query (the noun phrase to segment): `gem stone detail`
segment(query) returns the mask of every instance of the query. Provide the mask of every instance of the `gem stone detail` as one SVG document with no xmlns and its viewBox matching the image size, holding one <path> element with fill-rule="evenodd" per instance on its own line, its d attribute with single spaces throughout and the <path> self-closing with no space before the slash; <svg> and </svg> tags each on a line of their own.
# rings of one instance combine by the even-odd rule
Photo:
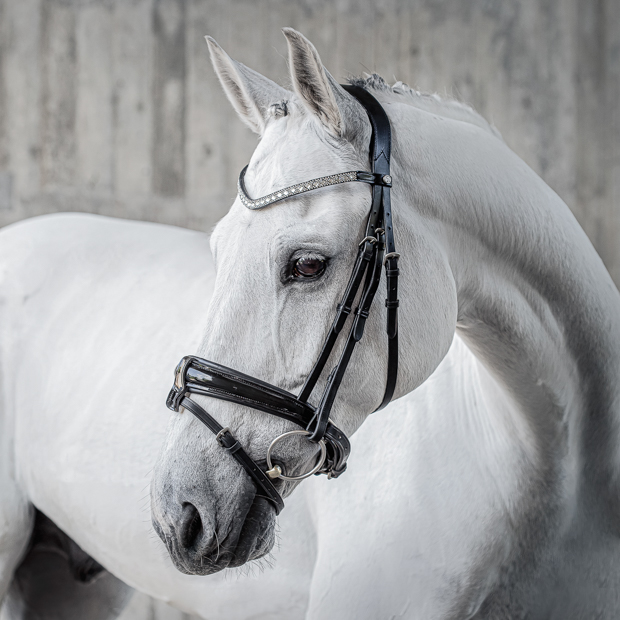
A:
<svg viewBox="0 0 620 620">
<path fill-rule="evenodd" d="M 290 195 L 303 193 L 315 189 L 358 180 L 357 171 L 350 171 L 323 177 L 290 186 L 257 199 L 251 199 L 245 192 L 243 188 L 242 181 L 244 174 L 245 168 L 238 181 L 238 194 L 244 206 L 250 209 L 258 209 L 282 200 Z"/>
</svg>

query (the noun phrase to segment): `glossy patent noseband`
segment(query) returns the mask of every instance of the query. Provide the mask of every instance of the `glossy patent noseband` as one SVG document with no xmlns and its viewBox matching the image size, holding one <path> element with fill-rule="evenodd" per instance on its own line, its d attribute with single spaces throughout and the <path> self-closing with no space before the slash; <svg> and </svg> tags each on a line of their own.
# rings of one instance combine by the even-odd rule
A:
<svg viewBox="0 0 620 620">
<path fill-rule="evenodd" d="M 350 449 L 349 441 L 343 432 L 333 425 L 329 417 L 338 391 L 355 346 L 362 338 L 371 306 L 380 282 L 382 269 L 385 264 L 387 287 L 386 303 L 387 312 L 388 360 L 386 388 L 378 411 L 392 400 L 397 378 L 398 360 L 397 284 L 399 256 L 395 250 L 390 199 L 391 178 L 390 173 L 391 130 L 388 118 L 378 101 L 362 87 L 345 85 L 345 89 L 365 107 L 372 126 L 370 153 L 372 172 L 350 171 L 315 179 L 279 190 L 261 198 L 253 199 L 248 196 L 244 183 L 246 167 L 240 174 L 238 188 L 241 201 L 248 209 L 260 209 L 293 196 L 320 188 L 347 182 L 363 182 L 372 185 L 372 202 L 364 238 L 360 243 L 352 273 L 328 335 L 317 360 L 298 396 L 224 366 L 193 356 L 184 357 L 176 368 L 174 385 L 168 396 L 167 406 L 174 411 L 189 410 L 214 433 L 219 444 L 237 460 L 279 512 L 285 506 L 271 479 L 299 480 L 314 474 L 327 474 L 329 478 L 336 478 L 345 471 Z M 223 427 L 209 414 L 189 397 L 192 393 L 237 403 L 290 421 L 299 426 L 301 430 L 290 431 L 274 439 L 266 455 L 267 471 L 252 460 L 227 428 Z M 292 435 L 305 436 L 320 447 L 318 459 L 311 471 L 299 476 L 286 476 L 281 466 L 272 462 L 271 455 L 276 443 Z M 352 311 L 353 321 L 340 358 L 328 376 L 325 388 L 317 406 L 313 406 L 308 401 L 330 357 L 339 335 Z M 359 303 L 353 312 L 353 303 L 361 289 Z"/>
</svg>

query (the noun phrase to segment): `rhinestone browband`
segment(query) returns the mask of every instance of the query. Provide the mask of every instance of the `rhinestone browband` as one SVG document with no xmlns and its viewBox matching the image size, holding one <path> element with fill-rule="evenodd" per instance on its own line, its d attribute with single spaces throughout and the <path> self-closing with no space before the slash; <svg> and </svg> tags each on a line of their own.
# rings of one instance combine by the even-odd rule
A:
<svg viewBox="0 0 620 620">
<path fill-rule="evenodd" d="M 325 176 L 290 186 L 276 191 L 258 199 L 253 199 L 249 197 L 245 189 L 244 182 L 244 177 L 247 169 L 246 165 L 241 172 L 238 181 L 238 195 L 244 206 L 250 209 L 259 209 L 267 206 L 291 196 L 307 192 L 318 188 L 336 185 L 338 184 L 357 181 L 391 187 L 391 177 L 388 175 L 379 175 L 363 171 L 351 171 Z"/>
</svg>

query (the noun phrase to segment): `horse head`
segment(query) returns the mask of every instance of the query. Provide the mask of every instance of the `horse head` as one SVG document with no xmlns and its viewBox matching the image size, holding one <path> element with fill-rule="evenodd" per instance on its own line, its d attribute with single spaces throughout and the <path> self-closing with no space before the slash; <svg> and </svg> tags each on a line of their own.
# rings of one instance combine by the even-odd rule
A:
<svg viewBox="0 0 620 620">
<path fill-rule="evenodd" d="M 358 255 L 371 206 L 372 189 L 362 183 L 339 183 L 296 195 L 259 209 L 250 209 L 239 196 L 210 236 L 217 277 L 199 355 L 295 394 L 300 392 L 321 350 Z M 261 197 L 305 181 L 353 170 L 368 171 L 372 129 L 365 109 L 325 70 L 313 45 L 295 30 L 284 29 L 288 44 L 293 91 L 287 90 L 232 59 L 212 39 L 208 39 L 213 65 L 225 92 L 241 119 L 261 137 L 243 178 L 244 187 L 250 197 Z M 151 490 L 153 523 L 179 570 L 193 574 L 208 574 L 262 557 L 270 551 L 275 541 L 276 509 L 237 462 L 224 451 L 208 430 L 187 412 L 173 417 L 155 472 Z M 450 347 L 456 324 L 456 292 L 450 269 L 441 247 L 426 235 L 424 223 L 402 243 L 408 252 L 401 262 L 404 288 L 401 298 L 400 345 L 408 354 L 401 360 L 394 397 L 410 392 L 433 372 Z M 365 325 L 364 338 L 354 350 L 329 415 L 330 423 L 350 436 L 382 401 L 387 373 L 386 308 L 376 301 Z M 289 421 L 228 401 L 195 394 L 192 399 L 229 431 L 259 467 L 267 470 L 266 455 L 273 439 L 299 427 Z M 317 459 L 317 445 L 300 434 L 289 436 L 273 448 L 273 460 L 291 479 L 312 469 Z M 401 154 L 408 144 L 400 144 L 395 133 L 393 161 L 395 228 L 398 235 L 399 211 L 408 200 Z M 299 481 L 276 478 L 273 484 L 283 498 L 292 493 Z M 310 401 L 320 395 L 328 380 L 326 371 L 319 378 Z M 340 340 L 329 362 L 341 354 L 344 345 Z M 379 298 L 384 297 L 385 280 L 381 281 Z M 343 330 L 345 334 L 353 318 L 353 312 Z"/>
</svg>

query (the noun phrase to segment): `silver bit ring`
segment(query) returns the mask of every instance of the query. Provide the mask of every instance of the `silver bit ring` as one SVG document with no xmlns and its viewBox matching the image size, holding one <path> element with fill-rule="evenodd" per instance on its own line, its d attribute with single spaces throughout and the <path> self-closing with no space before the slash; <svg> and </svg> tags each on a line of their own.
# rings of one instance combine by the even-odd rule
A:
<svg viewBox="0 0 620 620">
<path fill-rule="evenodd" d="M 266 459 L 269 470 L 267 473 L 271 478 L 280 478 L 287 481 L 297 481 L 302 480 L 311 476 L 318 472 L 322 467 L 325 462 L 327 455 L 325 440 L 321 439 L 317 442 L 321 450 L 318 464 L 310 471 L 304 474 L 297 476 L 287 476 L 281 473 L 281 467 L 272 465 L 271 454 L 276 444 L 283 439 L 289 436 L 300 434 L 306 436 L 311 435 L 310 431 L 302 430 L 294 430 L 282 434 L 273 440 L 268 449 Z"/>
</svg>

